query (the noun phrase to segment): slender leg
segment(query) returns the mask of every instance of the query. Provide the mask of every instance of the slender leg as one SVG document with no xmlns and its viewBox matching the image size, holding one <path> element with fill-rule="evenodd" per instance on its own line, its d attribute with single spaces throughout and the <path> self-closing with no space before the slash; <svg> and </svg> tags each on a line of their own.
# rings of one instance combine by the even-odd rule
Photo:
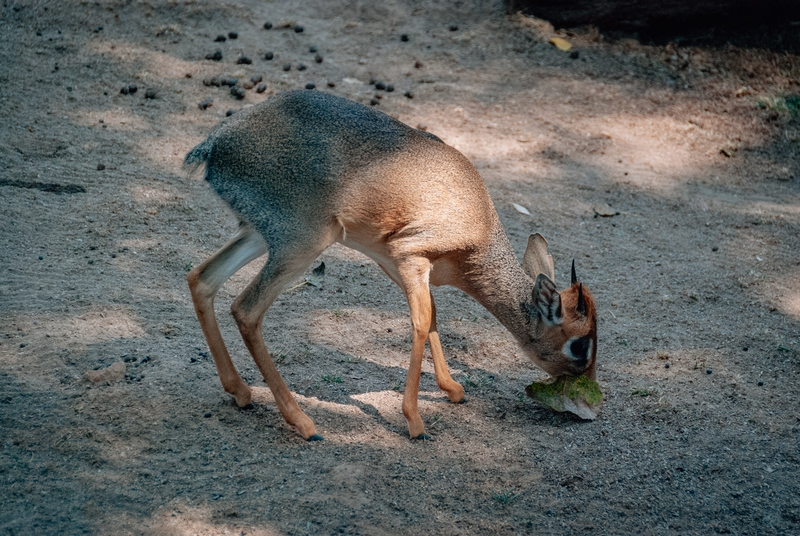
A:
<svg viewBox="0 0 800 536">
<path fill-rule="evenodd" d="M 438 386 L 449 395 L 447 396 L 452 402 L 457 403 L 464 401 L 464 392 L 463 387 L 450 376 L 445 359 L 438 334 L 436 320 L 436 309 L 433 297 L 431 292 L 430 296 L 431 312 L 431 321 L 428 339 L 434 364 L 435 375 Z"/>
<path fill-rule="evenodd" d="M 262 323 L 265 313 L 283 289 L 298 277 L 329 243 L 333 243 L 332 239 L 319 248 L 298 251 L 290 258 L 281 258 L 280 252 L 274 252 L 260 273 L 235 300 L 231 307 L 231 311 L 236 321 L 245 344 L 273 394 L 277 406 L 287 423 L 294 426 L 303 438 L 310 441 L 323 440 L 322 436 L 317 433 L 313 422 L 301 409 L 276 368 L 266 347 L 262 331 Z"/>
<path fill-rule="evenodd" d="M 425 259 L 414 259 L 403 263 L 398 267 L 410 309 L 413 331 L 412 349 L 402 406 L 403 413 L 408 422 L 410 438 L 415 439 L 429 439 L 424 430 L 424 425 L 418 410 L 418 399 L 421 368 L 425 344 L 428 337 L 431 324 L 431 303 L 428 282 L 430 263 Z"/>
<path fill-rule="evenodd" d="M 225 391 L 233 395 L 239 408 L 251 405 L 251 391 L 239 376 L 232 362 L 220 332 L 214 311 L 214 297 L 223 283 L 241 268 L 267 251 L 266 243 L 250 226 L 243 226 L 229 242 L 203 263 L 190 271 L 187 277 L 196 313 L 215 362 L 218 374 Z"/>
</svg>

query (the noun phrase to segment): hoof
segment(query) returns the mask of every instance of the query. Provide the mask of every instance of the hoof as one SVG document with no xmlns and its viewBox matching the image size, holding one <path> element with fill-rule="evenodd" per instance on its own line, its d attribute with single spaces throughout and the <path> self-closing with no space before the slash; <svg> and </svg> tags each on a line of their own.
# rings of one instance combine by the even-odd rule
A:
<svg viewBox="0 0 800 536">
<path fill-rule="evenodd" d="M 456 404 L 465 404 L 467 402 L 467 398 L 465 397 L 462 398 L 462 399 L 457 402 L 454 403 Z"/>
<path fill-rule="evenodd" d="M 251 402 L 243 406 L 240 406 L 239 409 L 244 410 L 251 410 L 255 408 L 254 404 Z"/>
<path fill-rule="evenodd" d="M 422 433 L 417 436 L 412 438 L 412 440 L 419 440 L 428 441 L 432 441 L 431 437 L 428 435 L 424 433 Z"/>
<path fill-rule="evenodd" d="M 325 439 L 319 434 L 314 434 L 307 438 L 308 443 L 309 442 L 316 441 L 322 441 Z"/>
</svg>

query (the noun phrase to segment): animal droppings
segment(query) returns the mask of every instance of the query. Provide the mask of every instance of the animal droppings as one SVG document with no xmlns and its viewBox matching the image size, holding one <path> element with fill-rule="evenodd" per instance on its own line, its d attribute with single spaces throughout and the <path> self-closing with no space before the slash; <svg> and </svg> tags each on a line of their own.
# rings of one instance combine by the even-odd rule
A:
<svg viewBox="0 0 800 536">
<path fill-rule="evenodd" d="M 205 110 L 209 107 L 212 106 L 213 100 L 209 98 L 207 98 L 199 103 L 198 106 L 201 110 Z"/>
<path fill-rule="evenodd" d="M 267 87 L 265 83 L 261 83 L 256 87 L 255 91 L 258 93 L 262 93 L 266 90 L 266 86 Z"/>
<path fill-rule="evenodd" d="M 256 84 L 262 81 L 263 80 L 263 76 L 259 74 L 260 75 L 255 75 L 251 76 L 250 81 L 251 83 Z"/>
<path fill-rule="evenodd" d="M 323 61 L 323 59 L 321 55 L 317 54 L 314 59 L 316 63 L 322 63 Z"/>
<path fill-rule="evenodd" d="M 379 104 L 379 100 L 376 98 L 372 98 L 370 101 L 370 105 L 374 106 Z"/>
<path fill-rule="evenodd" d="M 147 88 L 145 92 L 145 98 L 148 99 L 154 99 L 157 97 L 157 93 L 155 89 L 153 88 Z"/>
<path fill-rule="evenodd" d="M 121 87 L 120 93 L 125 95 L 132 94 L 136 93 L 138 89 L 136 85 L 129 85 L 122 88 Z"/>
<path fill-rule="evenodd" d="M 214 40 L 214 42 L 225 42 L 227 39 L 225 35 L 218 35 Z"/>
<path fill-rule="evenodd" d="M 402 42 L 408 42 L 409 40 L 409 36 L 406 34 L 401 34 L 400 38 Z"/>
<path fill-rule="evenodd" d="M 263 28 L 267 30 L 271 29 L 273 26 L 274 25 L 270 22 L 268 21 L 264 23 Z"/>
<path fill-rule="evenodd" d="M 238 33 L 233 31 L 228 33 L 228 38 L 233 39 L 237 39 L 238 37 Z"/>
<path fill-rule="evenodd" d="M 304 64 L 300 63 L 297 68 L 299 71 L 303 71 L 306 70 L 307 67 Z"/>
<path fill-rule="evenodd" d="M 246 95 L 246 91 L 242 88 L 235 86 L 230 88 L 230 93 L 231 95 L 240 100 L 244 98 Z"/>
<path fill-rule="evenodd" d="M 394 86 L 392 84 L 388 84 L 387 86 L 386 84 L 386 91 L 389 92 L 393 92 L 394 90 Z"/>
<path fill-rule="evenodd" d="M 236 112 L 236 110 L 230 109 L 226 111 L 226 117 L 229 117 L 235 114 Z"/>
<path fill-rule="evenodd" d="M 317 52 L 317 48 L 316 46 L 312 46 L 309 48 L 309 52 L 311 53 L 315 53 Z"/>
<path fill-rule="evenodd" d="M 450 25 L 449 25 L 448 29 L 453 32 L 458 30 L 459 28 L 456 24 L 452 24 Z"/>
<path fill-rule="evenodd" d="M 97 166 L 97 170 L 100 171 L 104 170 L 105 169 L 105 165 L 102 163 L 98 163 Z"/>
<path fill-rule="evenodd" d="M 290 71 L 291 67 L 291 64 L 289 63 L 287 63 L 283 65 L 283 70 L 286 71 Z"/>
<path fill-rule="evenodd" d="M 238 58 L 236 63 L 239 64 L 248 64 L 246 65 L 252 64 L 252 60 L 248 57 L 243 55 Z"/>
<path fill-rule="evenodd" d="M 303 26 L 297 25 L 293 28 L 296 34 L 297 33 L 302 33 L 304 30 Z"/>
<path fill-rule="evenodd" d="M 273 59 L 274 58 L 274 54 L 271 52 L 267 52 L 265 55 L 265 60 L 267 60 L 268 61 Z"/>
<path fill-rule="evenodd" d="M 207 54 L 204 59 L 216 61 L 221 61 L 223 57 L 222 55 L 222 51 L 218 48 L 215 52 Z"/>
<path fill-rule="evenodd" d="M 385 90 L 386 88 L 386 87 L 385 83 L 381 81 L 377 81 L 374 85 L 377 90 Z"/>
<path fill-rule="evenodd" d="M 404 93 L 404 96 L 410 99 L 413 99 L 414 95 L 415 94 L 411 91 L 409 90 Z"/>
<path fill-rule="evenodd" d="M 315 89 L 315 84 L 310 82 L 306 84 L 305 88 L 309 90 L 314 89 Z"/>
</svg>

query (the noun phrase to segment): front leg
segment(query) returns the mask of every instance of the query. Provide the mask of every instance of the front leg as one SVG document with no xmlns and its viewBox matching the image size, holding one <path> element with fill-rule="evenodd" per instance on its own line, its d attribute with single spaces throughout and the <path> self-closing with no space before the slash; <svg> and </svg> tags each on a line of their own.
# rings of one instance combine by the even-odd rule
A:
<svg viewBox="0 0 800 536">
<path fill-rule="evenodd" d="M 446 392 L 451 402 L 457 403 L 461 403 L 465 402 L 463 387 L 451 377 L 446 362 L 438 334 L 436 320 L 436 309 L 432 294 L 430 295 L 431 310 L 431 321 L 428 339 L 434 364 L 436 380 L 439 387 Z"/>
</svg>

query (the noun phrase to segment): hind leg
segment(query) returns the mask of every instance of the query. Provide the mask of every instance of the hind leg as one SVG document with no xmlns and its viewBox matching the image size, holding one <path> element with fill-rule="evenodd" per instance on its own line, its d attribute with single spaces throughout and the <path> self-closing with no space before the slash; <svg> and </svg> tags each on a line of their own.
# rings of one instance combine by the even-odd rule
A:
<svg viewBox="0 0 800 536">
<path fill-rule="evenodd" d="M 245 407 L 251 404 L 251 391 L 239 376 L 232 362 L 219 330 L 214 310 L 214 297 L 223 283 L 241 268 L 267 251 L 265 242 L 257 232 L 245 224 L 229 242 L 207 260 L 189 272 L 187 277 L 196 313 L 213 357 L 221 382 L 226 392 L 234 396 L 238 407 Z"/>
<path fill-rule="evenodd" d="M 274 396 L 277 406 L 287 423 L 294 426 L 303 438 L 312 441 L 324 439 L 316 431 L 313 421 L 301 410 L 273 362 L 265 344 L 262 331 L 262 323 L 265 313 L 283 289 L 299 277 L 321 252 L 335 240 L 332 235 L 328 240 L 321 240 L 314 248 L 301 241 L 295 250 L 291 244 L 284 243 L 281 249 L 270 253 L 270 257 L 261 272 L 236 299 L 232 305 L 231 310 L 247 347 Z"/>
</svg>

